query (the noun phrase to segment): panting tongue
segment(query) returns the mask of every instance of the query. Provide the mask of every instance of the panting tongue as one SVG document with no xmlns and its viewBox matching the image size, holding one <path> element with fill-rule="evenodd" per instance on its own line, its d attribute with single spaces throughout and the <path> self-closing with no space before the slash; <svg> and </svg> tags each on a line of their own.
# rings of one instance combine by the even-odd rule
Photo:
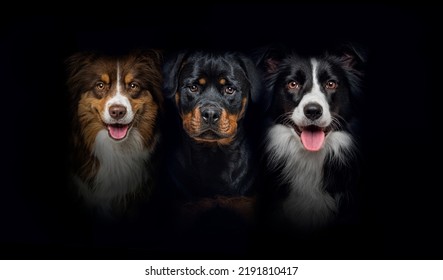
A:
<svg viewBox="0 0 443 280">
<path fill-rule="evenodd" d="M 316 151 L 320 150 L 323 144 L 325 138 L 325 134 L 324 131 L 320 130 L 303 130 L 301 134 L 301 139 L 303 144 L 305 148 L 306 149 L 310 151 Z"/>
<path fill-rule="evenodd" d="M 126 125 L 116 124 L 114 125 L 108 125 L 108 130 L 111 137 L 116 140 L 120 140 L 122 139 L 126 136 L 129 126 L 130 125 Z"/>
</svg>

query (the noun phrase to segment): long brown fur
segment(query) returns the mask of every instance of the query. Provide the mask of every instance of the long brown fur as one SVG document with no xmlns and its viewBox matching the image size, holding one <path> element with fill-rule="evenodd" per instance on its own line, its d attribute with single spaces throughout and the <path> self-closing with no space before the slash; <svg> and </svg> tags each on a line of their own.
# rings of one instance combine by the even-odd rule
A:
<svg viewBox="0 0 443 280">
<path fill-rule="evenodd" d="M 69 89 L 72 121 L 71 148 L 72 148 L 71 161 L 72 173 L 94 193 L 94 188 L 98 188 L 94 182 L 102 164 L 94 153 L 97 134 L 107 128 L 103 120 L 106 102 L 115 95 L 117 85 L 117 64 L 120 75 L 120 87 L 123 96 L 127 97 L 132 108 L 134 115 L 127 138 L 134 137 L 135 130 L 141 136 L 144 149 L 151 155 L 156 151 L 160 135 L 159 127 L 163 112 L 162 78 L 160 70 L 162 59 L 162 52 L 155 50 L 146 50 L 142 51 L 136 51 L 123 56 L 107 56 L 96 53 L 76 53 L 66 60 L 68 73 L 67 85 Z M 127 186 L 128 191 L 126 195 L 119 194 L 113 201 L 113 205 L 118 205 L 119 211 L 125 211 L 129 206 L 128 198 L 140 197 L 141 193 L 149 193 L 152 187 L 152 174 L 148 174 L 143 186 Z M 144 168 L 148 171 L 151 166 L 150 157 L 147 157 Z M 117 144 L 124 149 L 131 147 L 124 147 L 126 139 Z M 130 87 L 133 82 L 140 86 L 134 89 Z M 99 88 L 98 83 L 105 86 Z"/>
</svg>

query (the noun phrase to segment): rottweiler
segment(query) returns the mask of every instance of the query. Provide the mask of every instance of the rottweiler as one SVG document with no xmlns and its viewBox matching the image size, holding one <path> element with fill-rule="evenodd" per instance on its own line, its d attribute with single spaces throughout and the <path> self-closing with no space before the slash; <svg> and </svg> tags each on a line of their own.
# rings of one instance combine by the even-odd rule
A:
<svg viewBox="0 0 443 280">
<path fill-rule="evenodd" d="M 223 196 L 242 196 L 251 194 L 254 181 L 255 150 L 257 142 L 252 136 L 259 131 L 259 124 L 257 119 L 254 123 L 254 111 L 252 103 L 260 101 L 261 83 L 256 67 L 247 56 L 236 52 L 183 51 L 165 63 L 164 68 L 164 95 L 175 105 L 176 127 L 167 129 L 178 135 L 168 140 L 176 140 L 173 146 L 174 161 L 168 163 L 170 174 L 175 184 L 187 198 Z"/>
<path fill-rule="evenodd" d="M 168 192 L 168 197 L 172 197 L 173 192 L 180 203 L 180 216 L 182 223 L 204 225 L 198 228 L 219 229 L 223 225 L 235 230 L 235 226 L 254 219 L 254 199 L 259 159 L 258 150 L 260 145 L 261 123 L 260 119 L 262 115 L 260 107 L 262 88 L 259 72 L 249 56 L 243 53 L 230 51 L 185 50 L 169 57 L 163 66 L 166 114 L 172 121 L 166 126 L 165 139 L 167 143 L 165 180 L 169 178 L 172 192 Z"/>
</svg>

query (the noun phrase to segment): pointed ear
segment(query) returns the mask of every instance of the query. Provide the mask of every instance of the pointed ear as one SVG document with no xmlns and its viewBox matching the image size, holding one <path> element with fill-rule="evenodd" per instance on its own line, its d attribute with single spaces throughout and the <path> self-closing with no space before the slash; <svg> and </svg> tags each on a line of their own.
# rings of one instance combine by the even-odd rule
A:
<svg viewBox="0 0 443 280">
<path fill-rule="evenodd" d="M 164 80 L 163 85 L 163 93 L 166 98 L 170 98 L 174 97 L 178 87 L 178 80 L 183 63 L 188 53 L 187 51 L 183 51 L 178 53 L 173 54 L 167 58 L 162 68 L 163 76 Z"/>
<path fill-rule="evenodd" d="M 269 74 L 275 73 L 276 72 L 281 61 L 275 58 L 271 57 L 270 57 L 266 59 L 264 63 L 265 63 L 267 72 Z"/>
<path fill-rule="evenodd" d="M 275 45 L 263 47 L 256 50 L 253 55 L 253 59 L 255 63 L 262 72 L 266 75 L 270 74 L 275 73 L 279 64 L 282 60 L 286 51 L 286 47 L 280 45 Z"/>
<path fill-rule="evenodd" d="M 259 100 L 258 103 L 264 113 L 270 108 L 273 98 L 271 92 L 271 91 L 268 87 L 268 82 L 271 76 L 274 76 L 278 69 L 279 65 L 285 56 L 287 50 L 285 46 L 281 44 L 276 45 L 262 47 L 257 49 L 253 51 L 251 56 L 257 68 L 260 78 L 260 84 L 262 85 L 263 89 L 259 96 Z"/>
<path fill-rule="evenodd" d="M 340 58 L 343 66 L 347 69 L 354 72 L 355 74 L 362 75 L 364 72 L 368 54 L 367 53 L 367 49 L 355 43 L 345 43 L 337 49 L 336 53 Z"/>
</svg>

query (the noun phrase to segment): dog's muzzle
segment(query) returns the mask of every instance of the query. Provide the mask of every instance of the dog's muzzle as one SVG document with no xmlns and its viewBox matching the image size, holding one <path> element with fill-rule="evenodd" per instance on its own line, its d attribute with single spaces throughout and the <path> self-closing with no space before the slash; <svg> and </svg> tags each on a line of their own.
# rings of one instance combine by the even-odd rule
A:
<svg viewBox="0 0 443 280">
<path fill-rule="evenodd" d="M 204 123 L 210 126 L 215 125 L 219 122 L 222 113 L 222 109 L 217 106 L 212 104 L 210 104 L 200 107 L 200 111 L 202 119 Z"/>
</svg>

